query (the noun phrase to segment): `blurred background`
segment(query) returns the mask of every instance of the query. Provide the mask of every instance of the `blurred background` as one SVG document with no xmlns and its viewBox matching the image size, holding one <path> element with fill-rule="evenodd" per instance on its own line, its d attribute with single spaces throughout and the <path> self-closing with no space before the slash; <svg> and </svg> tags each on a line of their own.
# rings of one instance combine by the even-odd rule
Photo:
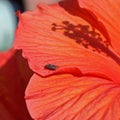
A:
<svg viewBox="0 0 120 120">
<path fill-rule="evenodd" d="M 16 18 L 15 13 L 18 9 L 19 10 L 22 12 L 24 11 L 24 5 L 22 1 L 23 0 L 0 0 L 0 24 L 1 22 L 0 27 L 0 51 L 4 51 L 9 49 L 10 48 L 11 48 L 14 38 L 14 35 L 17 22 L 17 16 Z"/>
<path fill-rule="evenodd" d="M 30 116 L 26 106 L 25 99 L 24 100 L 25 90 L 27 85 L 33 73 L 32 72 L 29 68 L 29 67 L 26 60 L 22 57 L 21 52 L 22 51 L 15 51 L 12 47 L 14 39 L 15 30 L 18 22 L 18 20 L 15 14 L 17 10 L 18 10 L 22 12 L 26 9 L 25 8 L 22 0 L 0 0 L 0 120 L 32 120 L 31 116 Z"/>
<path fill-rule="evenodd" d="M 0 51 L 5 51 L 11 48 L 12 46 L 13 41 L 14 39 L 14 35 L 16 27 L 18 21 L 16 16 L 15 13 L 18 9 L 21 13 L 24 12 L 26 10 L 33 10 L 36 6 L 38 3 L 43 2 L 47 4 L 51 4 L 62 0 L 0 0 L 0 23 L 3 23 L 0 26 Z"/>
<path fill-rule="evenodd" d="M 51 4 L 59 1 L 61 0 L 0 0 L 0 120 L 32 120 L 32 119 L 27 109 L 27 108 L 24 97 L 26 87 L 33 73 L 30 69 L 28 65 L 27 60 L 22 57 L 21 51 L 17 51 L 13 49 L 12 48 L 13 43 L 15 34 L 16 27 L 18 22 L 18 18 L 16 16 L 16 11 L 18 11 L 18 9 L 21 13 L 27 10 L 33 10 L 39 2 L 43 2 L 49 4 Z"/>
</svg>

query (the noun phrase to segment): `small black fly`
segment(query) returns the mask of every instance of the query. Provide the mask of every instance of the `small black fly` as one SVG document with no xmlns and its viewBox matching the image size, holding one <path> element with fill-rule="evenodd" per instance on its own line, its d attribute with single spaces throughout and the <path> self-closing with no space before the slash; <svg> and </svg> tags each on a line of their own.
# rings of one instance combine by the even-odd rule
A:
<svg viewBox="0 0 120 120">
<path fill-rule="evenodd" d="M 52 64 L 48 64 L 44 66 L 45 69 L 52 70 L 56 70 L 57 68 L 58 67 Z"/>
</svg>

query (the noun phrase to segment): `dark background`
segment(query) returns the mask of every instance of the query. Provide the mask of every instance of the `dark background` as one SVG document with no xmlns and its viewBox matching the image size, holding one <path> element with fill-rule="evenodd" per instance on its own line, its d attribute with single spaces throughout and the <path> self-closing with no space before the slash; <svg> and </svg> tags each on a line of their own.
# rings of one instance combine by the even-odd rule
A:
<svg viewBox="0 0 120 120">
<path fill-rule="evenodd" d="M 22 13 L 24 10 L 24 5 L 22 0 L 9 0 L 13 6 L 13 7 L 15 11 L 20 10 Z"/>
</svg>

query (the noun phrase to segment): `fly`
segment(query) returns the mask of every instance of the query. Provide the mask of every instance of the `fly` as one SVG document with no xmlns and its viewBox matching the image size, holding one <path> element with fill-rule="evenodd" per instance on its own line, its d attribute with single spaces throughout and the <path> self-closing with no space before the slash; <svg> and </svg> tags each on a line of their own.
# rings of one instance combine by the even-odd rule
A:
<svg viewBox="0 0 120 120">
<path fill-rule="evenodd" d="M 52 64 L 48 64 L 44 66 L 45 69 L 52 70 L 56 70 L 57 68 L 58 67 Z"/>
</svg>

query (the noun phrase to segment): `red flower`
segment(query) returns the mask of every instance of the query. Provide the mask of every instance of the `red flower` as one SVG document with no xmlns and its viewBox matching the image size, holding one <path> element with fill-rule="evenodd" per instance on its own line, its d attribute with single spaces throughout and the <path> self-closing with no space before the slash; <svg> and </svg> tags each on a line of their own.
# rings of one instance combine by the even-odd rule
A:
<svg viewBox="0 0 120 120">
<path fill-rule="evenodd" d="M 120 14 L 118 10 L 120 3 L 118 0 L 114 2 L 110 0 L 105 1 L 95 0 L 89 2 L 86 0 L 66 0 L 57 4 L 46 6 L 48 5 L 39 5 L 34 11 L 22 13 L 18 15 L 20 20 L 16 34 L 15 48 L 23 50 L 23 56 L 28 59 L 29 64 L 31 68 L 35 73 L 31 79 L 26 91 L 26 100 L 28 108 L 33 118 L 37 120 L 89 120 L 87 119 L 96 120 L 112 120 L 110 119 L 119 120 L 120 118 L 120 96 L 119 98 L 120 90 L 120 55 L 119 26 L 120 26 L 119 19 Z"/>
<path fill-rule="evenodd" d="M 31 120 L 31 118 L 28 113 L 25 102 L 24 97 L 24 92 L 27 84 L 32 74 L 32 72 L 30 71 L 26 61 L 22 57 L 20 53 L 21 52 L 16 51 L 12 49 L 6 52 L 0 52 L 0 59 L 1 57 L 0 64 L 0 119 L 3 120 Z M 24 71 L 25 70 L 27 71 Z"/>
</svg>

